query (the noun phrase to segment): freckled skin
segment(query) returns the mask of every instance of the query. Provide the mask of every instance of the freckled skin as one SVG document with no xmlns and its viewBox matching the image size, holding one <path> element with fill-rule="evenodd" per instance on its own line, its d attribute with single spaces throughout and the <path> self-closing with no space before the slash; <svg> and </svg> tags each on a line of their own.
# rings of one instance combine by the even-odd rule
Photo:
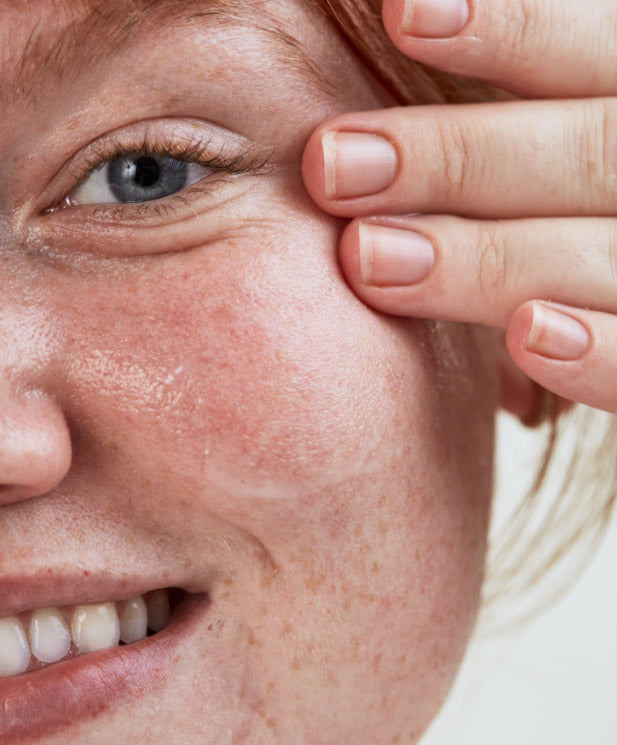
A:
<svg viewBox="0 0 617 745">
<path fill-rule="evenodd" d="M 208 241 L 181 252 L 107 258 L 22 251 L 4 228 L 0 250 L 0 273 L 5 291 L 0 306 L 0 332 L 6 385 L 40 389 L 50 394 L 71 431 L 71 470 L 51 491 L 3 506 L 1 570 L 43 543 L 56 564 L 71 566 L 94 554 L 120 567 L 126 551 L 188 571 L 197 588 L 206 585 L 213 602 L 203 628 L 179 654 L 174 674 L 163 689 L 138 695 L 88 721 L 43 740 L 45 745 L 106 745 L 110 743 L 355 745 L 417 741 L 445 697 L 474 621 L 482 575 L 491 483 L 492 421 L 497 397 L 493 349 L 480 330 L 379 317 L 358 301 L 342 281 L 334 252 L 343 224 L 317 211 L 301 188 L 299 163 L 302 145 L 318 121 L 339 111 L 379 106 L 384 102 L 326 24 L 295 2 L 283 5 L 307 45 L 324 64 L 338 54 L 350 79 L 346 99 L 305 90 L 305 103 L 290 113 L 284 101 L 289 82 L 272 80 L 261 91 L 246 60 L 246 39 L 200 41 L 192 75 L 198 80 L 214 59 L 231 71 L 244 94 L 213 88 L 206 104 L 222 108 L 212 119 L 222 123 L 232 107 L 258 142 L 267 142 L 276 123 L 277 168 L 253 181 L 239 197 L 241 217 L 224 217 Z M 23 129 L 33 111 L 17 108 L 1 123 L 0 148 L 24 154 L 36 147 Z M 35 116 L 61 122 L 83 94 L 83 87 L 42 103 Z M 91 83 L 110 111 L 119 111 L 128 99 L 117 80 L 105 88 L 109 69 Z M 0 178 L 22 186 L 14 158 L 0 157 Z M 133 121 L 148 112 L 152 101 L 135 94 L 135 111 L 118 117 Z M 175 91 L 165 115 L 185 116 L 183 91 Z M 172 65 L 173 39 L 159 51 L 161 65 Z M 23 13 L 35 20 L 43 10 L 34 8 Z"/>
</svg>

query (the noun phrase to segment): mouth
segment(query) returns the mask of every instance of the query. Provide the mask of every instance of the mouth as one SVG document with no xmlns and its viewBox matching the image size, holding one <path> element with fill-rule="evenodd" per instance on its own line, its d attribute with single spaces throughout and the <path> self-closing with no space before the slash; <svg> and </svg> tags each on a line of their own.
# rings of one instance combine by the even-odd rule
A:
<svg viewBox="0 0 617 745">
<path fill-rule="evenodd" d="M 85 605 L 51 606 L 29 610 L 0 619 L 0 741 L 6 745 L 29 743 L 99 714 L 127 698 L 135 699 L 164 684 L 174 667 L 174 650 L 197 631 L 210 602 L 207 593 L 192 594 L 177 587 L 157 589 L 119 601 L 91 602 Z"/>
</svg>

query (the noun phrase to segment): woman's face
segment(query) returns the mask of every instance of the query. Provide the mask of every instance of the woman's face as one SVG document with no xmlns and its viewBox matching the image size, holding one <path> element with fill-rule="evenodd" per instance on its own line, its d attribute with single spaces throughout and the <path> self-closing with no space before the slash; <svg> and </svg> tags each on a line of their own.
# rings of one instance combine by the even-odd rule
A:
<svg viewBox="0 0 617 745">
<path fill-rule="evenodd" d="M 210 745 L 222 743 L 329 745 L 415 742 L 443 700 L 473 624 L 482 572 L 489 501 L 495 381 L 493 351 L 476 330 L 380 317 L 359 302 L 340 278 L 334 250 L 343 224 L 315 209 L 302 187 L 300 168 L 303 145 L 316 124 L 337 113 L 389 104 L 325 19 L 301 2 L 219 2 L 145 3 L 143 16 L 106 1 L 94 4 L 93 16 L 78 3 L 0 1 L 1 94 L 0 141 L 0 503 L 0 617 L 18 616 L 27 635 L 33 610 L 54 606 L 70 626 L 77 606 L 123 601 L 164 587 L 189 592 L 164 630 L 139 642 L 79 656 L 0 680 L 0 742 L 105 745 L 122 742 Z M 144 203 L 116 203 L 128 195 L 178 192 L 175 196 Z M 186 169 L 181 160 L 202 162 Z"/>
</svg>

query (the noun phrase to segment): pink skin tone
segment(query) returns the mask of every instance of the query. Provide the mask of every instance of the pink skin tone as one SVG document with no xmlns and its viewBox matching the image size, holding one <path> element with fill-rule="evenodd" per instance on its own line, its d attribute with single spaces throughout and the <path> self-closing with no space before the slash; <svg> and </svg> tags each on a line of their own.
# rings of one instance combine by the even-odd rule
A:
<svg viewBox="0 0 617 745">
<path fill-rule="evenodd" d="M 403 107 L 338 116 L 320 126 L 311 137 L 303 157 L 306 187 L 321 208 L 338 217 L 355 218 L 340 241 L 340 262 L 346 279 L 359 297 L 376 310 L 400 316 L 486 324 L 503 330 L 511 360 L 518 366 L 519 386 L 524 375 L 563 398 L 563 410 L 575 401 L 617 413 L 617 393 L 614 383 L 617 367 L 617 295 L 615 264 L 616 165 L 617 9 L 610 0 L 601 0 L 590 7 L 560 0 L 537 0 L 513 4 L 507 0 L 458 2 L 454 0 L 383 0 L 383 24 L 394 45 L 410 58 L 452 73 L 483 79 L 533 100 L 457 105 Z M 383 251 L 367 256 L 366 246 L 380 247 L 366 238 L 369 224 L 381 228 Z M 411 235 L 407 260 L 401 237 L 405 230 Z M 389 227 L 398 231 L 390 246 L 383 229 Z M 373 267 L 378 273 L 367 278 L 365 269 Z M 433 248 L 420 254 L 422 242 Z"/>
<path fill-rule="evenodd" d="M 325 70 L 336 62 L 344 94 L 331 95 L 282 69 L 250 30 L 194 25 L 136 32 L 113 60 L 85 67 L 79 76 L 41 87 L 36 108 L 18 102 L 3 112 L 0 131 L 0 220 L 0 358 L 2 367 L 0 575 L 73 572 L 86 566 L 94 578 L 122 572 L 210 594 L 211 602 L 193 634 L 177 648 L 170 677 L 79 723 L 36 738 L 45 745 L 108 745 L 111 741 L 192 745 L 287 743 L 314 745 L 416 742 L 440 706 L 451 684 L 475 618 L 482 577 L 491 486 L 492 422 L 499 397 L 497 350 L 493 334 L 481 328 L 396 319 L 374 313 L 341 280 L 335 249 L 344 224 L 317 209 L 303 189 L 300 166 L 304 143 L 320 121 L 346 111 L 390 105 L 324 20 L 287 1 L 275 10 Z M 41 214 L 75 187 L 61 167 L 93 140 L 122 127 L 138 127 L 146 119 L 164 128 L 187 120 L 234 148 L 238 133 L 255 147 L 275 149 L 267 171 L 220 180 L 170 216 L 119 226 L 120 216 L 101 224 L 91 206 Z M 1 33 L 20 49 L 34 25 L 60 26 L 68 21 L 41 2 L 15 12 L 1 8 Z M 4 64 L 2 81 L 10 83 L 15 69 Z"/>
</svg>

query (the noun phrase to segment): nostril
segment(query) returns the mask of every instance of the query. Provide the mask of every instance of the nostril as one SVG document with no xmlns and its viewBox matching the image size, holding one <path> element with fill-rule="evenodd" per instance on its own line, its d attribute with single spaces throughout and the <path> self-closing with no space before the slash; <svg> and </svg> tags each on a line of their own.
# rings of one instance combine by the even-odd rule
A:
<svg viewBox="0 0 617 745">
<path fill-rule="evenodd" d="M 54 489 L 65 477 L 70 467 L 72 455 L 70 433 L 63 413 L 54 401 L 44 395 L 28 398 L 9 397 L 0 393 L 0 503 L 19 501 L 41 495 Z"/>
</svg>

